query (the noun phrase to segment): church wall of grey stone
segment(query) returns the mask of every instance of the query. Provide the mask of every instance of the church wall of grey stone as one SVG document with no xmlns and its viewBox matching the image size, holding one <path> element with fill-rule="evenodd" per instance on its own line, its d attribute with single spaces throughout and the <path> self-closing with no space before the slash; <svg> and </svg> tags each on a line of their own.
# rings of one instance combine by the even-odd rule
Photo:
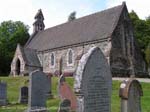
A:
<svg viewBox="0 0 150 112">
<path fill-rule="evenodd" d="M 132 74 L 134 74 L 140 77 L 140 76 L 145 75 L 141 72 L 144 71 L 146 74 L 146 70 L 145 66 L 146 64 L 143 57 L 142 58 L 141 52 L 138 45 L 137 46 L 137 41 L 135 37 L 134 36 L 134 30 L 132 26 L 132 22 L 131 22 L 126 6 L 125 9 L 124 9 L 117 26 L 114 32 L 113 31 L 112 40 L 112 46 L 110 56 L 110 65 L 113 73 L 112 74 L 116 76 L 129 76 Z"/>
<path fill-rule="evenodd" d="M 73 73 L 75 70 L 78 63 L 78 61 L 82 55 L 88 51 L 91 47 L 96 46 L 97 46 L 104 52 L 106 51 L 108 44 L 107 40 L 104 40 L 100 42 L 96 42 L 92 43 L 94 42 L 91 43 L 81 44 L 77 46 L 70 46 L 67 48 L 58 49 L 50 51 L 44 52 L 39 52 L 38 55 L 40 62 L 43 67 L 43 71 L 47 73 L 57 74 L 58 71 L 59 73 L 60 60 L 62 57 L 63 63 L 62 68 L 64 73 Z M 72 58 L 73 60 L 72 64 L 68 64 L 68 52 L 71 50 L 73 54 Z M 51 62 L 51 55 L 54 54 L 54 64 L 52 67 Z"/>
</svg>

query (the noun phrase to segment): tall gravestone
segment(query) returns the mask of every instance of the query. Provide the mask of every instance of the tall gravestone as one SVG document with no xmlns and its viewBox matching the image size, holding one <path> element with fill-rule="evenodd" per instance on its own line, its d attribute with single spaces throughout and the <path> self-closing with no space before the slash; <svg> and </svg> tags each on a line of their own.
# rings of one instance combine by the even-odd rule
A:
<svg viewBox="0 0 150 112">
<path fill-rule="evenodd" d="M 24 86 L 20 88 L 19 99 L 19 103 L 23 103 L 26 104 L 28 103 L 28 87 Z"/>
<path fill-rule="evenodd" d="M 28 108 L 28 112 L 47 112 L 46 107 L 46 101 L 48 97 L 48 93 L 50 90 L 50 83 L 49 79 L 46 74 L 41 71 L 37 70 L 37 71 L 32 72 L 29 77 L 29 93 Z"/>
<path fill-rule="evenodd" d="M 119 95 L 121 99 L 121 112 L 141 112 L 141 97 L 143 94 L 142 87 L 138 80 L 134 79 L 131 78 L 131 79 L 126 80 L 121 83 L 120 88 Z"/>
<path fill-rule="evenodd" d="M 107 65 L 107 61 L 104 56 L 100 49 L 96 47 L 92 47 L 86 54 L 84 54 L 79 62 L 75 75 L 75 80 L 74 89 L 77 96 L 77 112 L 110 112 L 111 110 L 111 97 L 112 83 L 112 79 L 110 69 L 108 63 Z"/>
<path fill-rule="evenodd" d="M 0 106 L 5 106 L 7 103 L 7 84 L 4 82 L 0 82 Z"/>
<path fill-rule="evenodd" d="M 59 96 L 61 99 L 62 102 L 64 99 L 68 99 L 70 101 L 70 105 L 71 111 L 76 111 L 77 104 L 76 101 L 76 97 L 74 93 L 69 85 L 65 80 L 65 77 L 62 75 L 61 75 L 58 84 L 59 82 L 58 87 Z"/>
</svg>

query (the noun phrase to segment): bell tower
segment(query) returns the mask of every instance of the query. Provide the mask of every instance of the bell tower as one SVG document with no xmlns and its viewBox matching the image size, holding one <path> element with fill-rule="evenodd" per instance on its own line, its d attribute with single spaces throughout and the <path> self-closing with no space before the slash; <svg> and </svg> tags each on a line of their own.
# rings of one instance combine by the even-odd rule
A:
<svg viewBox="0 0 150 112">
<path fill-rule="evenodd" d="M 44 17 L 41 9 L 40 8 L 34 18 L 35 20 L 35 22 L 33 24 L 33 33 L 41 31 L 43 31 L 45 27 L 44 22 Z"/>
</svg>

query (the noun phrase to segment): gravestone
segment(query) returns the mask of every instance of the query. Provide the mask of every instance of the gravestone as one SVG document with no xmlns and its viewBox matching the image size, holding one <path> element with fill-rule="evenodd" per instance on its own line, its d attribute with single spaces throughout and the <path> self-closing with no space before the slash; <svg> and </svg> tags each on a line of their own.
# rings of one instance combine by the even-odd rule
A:
<svg viewBox="0 0 150 112">
<path fill-rule="evenodd" d="M 73 91 L 69 85 L 65 80 L 65 77 L 62 75 L 61 74 L 58 84 L 58 88 L 59 96 L 63 102 L 64 99 L 68 99 L 71 103 L 71 105 L 70 106 L 72 111 L 75 111 L 77 106 L 76 99 L 76 97 Z"/>
<path fill-rule="evenodd" d="M 66 99 L 64 99 L 60 104 L 58 112 L 70 112 L 71 103 L 70 100 Z"/>
<path fill-rule="evenodd" d="M 111 97 L 112 83 L 112 79 L 110 69 L 106 59 L 101 51 L 98 47 L 93 47 L 85 54 L 84 54 L 79 62 L 77 69 L 74 76 L 75 80 L 74 86 L 74 90 L 76 94 L 77 98 L 77 112 L 110 112 L 111 110 Z"/>
<path fill-rule="evenodd" d="M 49 99 L 53 98 L 52 91 L 52 74 L 46 74 L 48 77 L 50 85 L 50 89 L 48 93 L 49 94 L 47 94 Z"/>
<path fill-rule="evenodd" d="M 65 79 L 66 78 L 62 75 L 61 75 L 58 81 L 58 94 L 61 99 L 62 99 L 61 90 L 61 88 L 64 82 L 66 82 Z"/>
<path fill-rule="evenodd" d="M 138 80 L 131 78 L 132 79 L 128 79 L 122 82 L 120 86 L 119 97 L 120 95 L 121 101 L 121 112 L 141 112 L 141 97 L 143 94 L 142 88 L 140 82 Z"/>
<path fill-rule="evenodd" d="M 5 82 L 1 82 L 0 80 L 0 106 L 5 106 L 7 103 L 7 84 Z"/>
<path fill-rule="evenodd" d="M 48 93 L 50 90 L 50 83 L 49 79 L 46 74 L 41 71 L 37 70 L 33 72 L 32 72 L 29 77 L 29 92 L 28 107 L 28 111 L 26 112 L 47 112 L 46 107 L 46 101 L 48 97 Z"/>
<path fill-rule="evenodd" d="M 27 104 L 28 102 L 28 87 L 24 86 L 20 88 L 19 101 L 19 103 Z"/>
<path fill-rule="evenodd" d="M 62 82 L 66 82 L 66 80 L 64 76 L 65 75 L 61 75 L 59 79 L 59 83 L 60 85 L 64 83 Z"/>
</svg>

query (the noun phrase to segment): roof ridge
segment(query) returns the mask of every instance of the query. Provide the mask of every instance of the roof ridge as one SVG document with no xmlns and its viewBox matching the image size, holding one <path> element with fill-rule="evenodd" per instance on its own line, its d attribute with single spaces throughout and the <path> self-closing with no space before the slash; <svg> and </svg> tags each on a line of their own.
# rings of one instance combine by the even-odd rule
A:
<svg viewBox="0 0 150 112">
<path fill-rule="evenodd" d="M 76 19 L 72 21 L 68 21 L 54 26 L 48 28 L 43 31 L 39 32 L 42 33 L 48 30 L 62 26 L 66 24 L 72 23 L 81 19 L 88 18 L 86 17 L 92 16 L 97 14 L 102 13 L 106 11 L 111 10 L 115 8 L 123 6 L 125 4 L 121 4 L 121 5 L 116 6 L 106 9 L 105 9 L 101 11 L 96 12 L 91 14 L 86 15 L 82 17 L 76 18 Z"/>
<path fill-rule="evenodd" d="M 110 37 L 113 32 L 119 20 L 122 10 L 125 5 L 123 4 L 117 6 L 100 11 L 83 17 L 76 19 L 70 22 L 66 22 L 62 24 L 58 25 L 48 28 L 45 30 L 40 32 L 31 38 L 30 39 L 27 43 L 26 49 L 27 48 L 35 49 L 38 51 L 55 48 L 56 47 L 61 47 L 70 45 L 78 43 L 82 43 L 86 41 L 91 41 L 99 39 L 108 38 Z"/>
</svg>

